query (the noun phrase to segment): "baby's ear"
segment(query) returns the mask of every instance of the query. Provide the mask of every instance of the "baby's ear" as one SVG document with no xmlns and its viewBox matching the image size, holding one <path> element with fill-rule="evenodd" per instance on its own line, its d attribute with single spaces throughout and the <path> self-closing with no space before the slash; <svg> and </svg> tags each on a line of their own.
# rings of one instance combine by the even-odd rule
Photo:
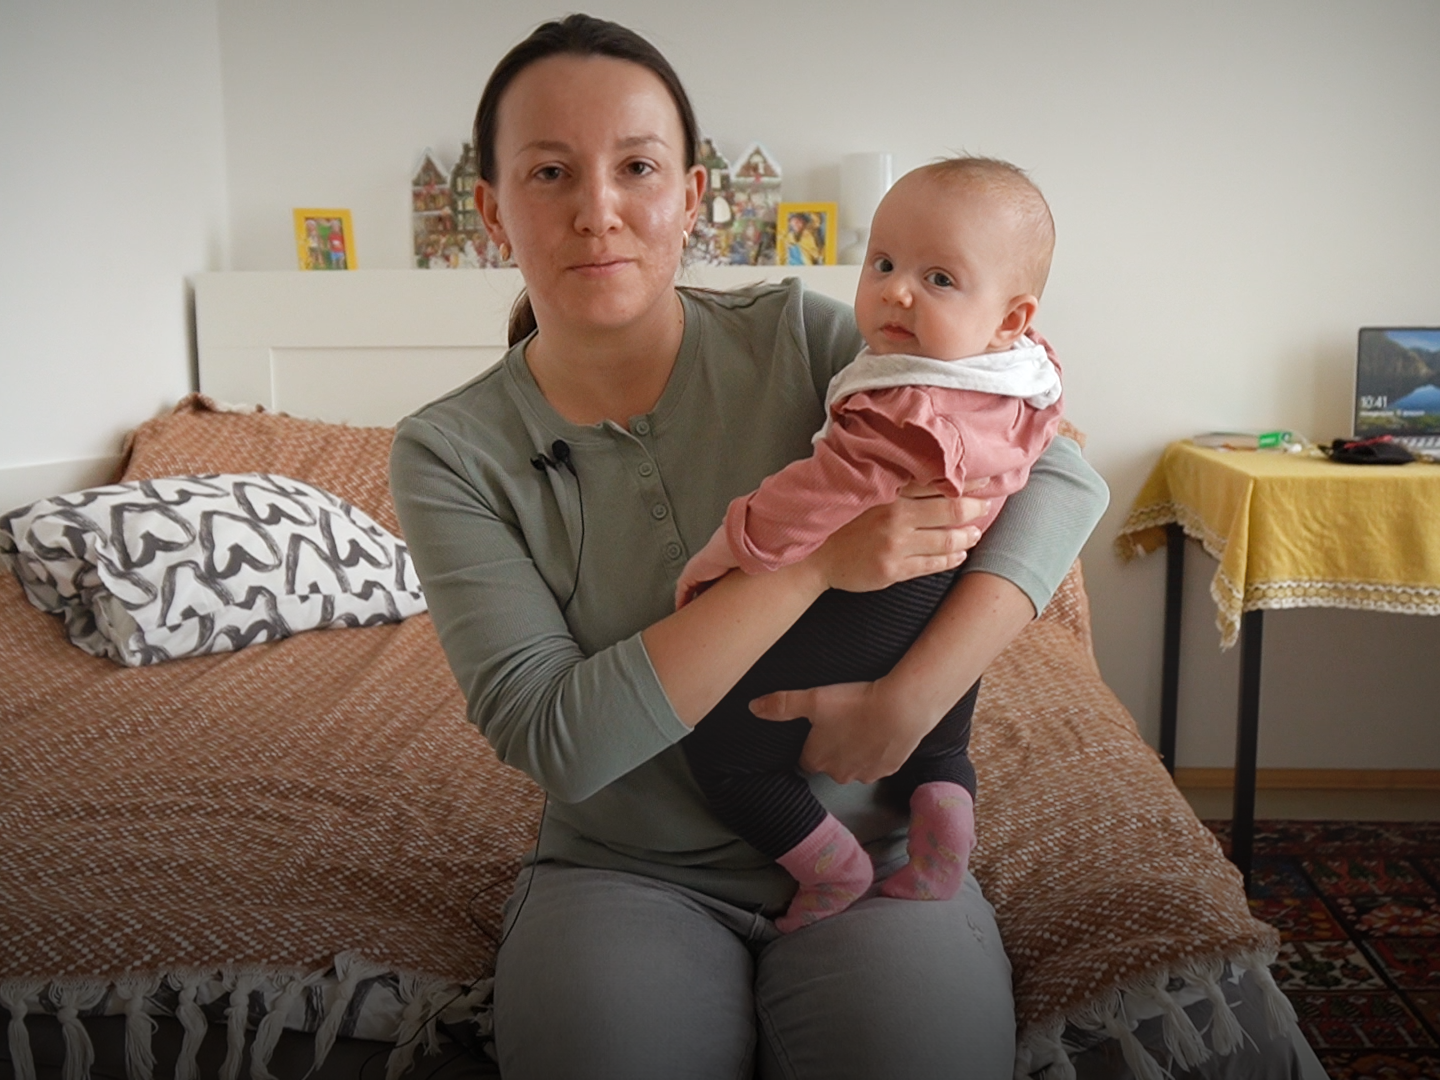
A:
<svg viewBox="0 0 1440 1080">
<path fill-rule="evenodd" d="M 991 344 L 993 348 L 1010 348 L 1020 336 L 1028 333 L 1039 306 L 1038 298 L 1033 295 L 1026 294 L 1015 297 L 1010 300 L 1005 314 L 996 330 Z"/>
</svg>

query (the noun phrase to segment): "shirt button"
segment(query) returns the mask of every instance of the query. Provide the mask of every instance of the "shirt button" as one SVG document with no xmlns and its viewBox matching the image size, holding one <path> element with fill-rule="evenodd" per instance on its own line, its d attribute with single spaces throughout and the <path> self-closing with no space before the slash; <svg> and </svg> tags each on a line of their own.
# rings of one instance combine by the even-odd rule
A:
<svg viewBox="0 0 1440 1080">
<path fill-rule="evenodd" d="M 666 518 L 669 512 L 668 507 L 664 504 L 655 504 L 652 508 L 652 517 L 658 521 Z"/>
<path fill-rule="evenodd" d="M 635 423 L 634 427 L 634 431 L 637 435 L 644 436 L 650 434 L 651 426 L 648 420 L 642 418 Z"/>
<path fill-rule="evenodd" d="M 675 560 L 679 558 L 682 552 L 681 546 L 678 543 L 672 542 L 666 545 L 664 550 L 667 558 L 671 560 Z"/>
<path fill-rule="evenodd" d="M 638 472 L 643 477 L 650 477 L 655 471 L 653 464 L 647 461 L 639 465 Z"/>
</svg>

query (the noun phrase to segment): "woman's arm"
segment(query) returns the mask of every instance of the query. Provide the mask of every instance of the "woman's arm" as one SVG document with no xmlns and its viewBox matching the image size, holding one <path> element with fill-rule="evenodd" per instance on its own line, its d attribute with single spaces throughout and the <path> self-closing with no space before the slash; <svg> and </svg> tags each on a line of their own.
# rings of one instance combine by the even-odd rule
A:
<svg viewBox="0 0 1440 1080">
<path fill-rule="evenodd" d="M 999 516 L 970 555 L 964 571 L 923 634 L 891 673 L 875 683 L 855 683 L 768 695 L 751 706 L 758 716 L 778 720 L 809 716 L 813 727 L 802 758 L 802 767 L 826 773 L 839 782 L 874 781 L 896 771 L 927 732 L 1048 602 L 1108 503 L 1108 488 L 1082 457 L 1074 441 L 1061 437 L 1037 460 L 1027 486 L 1008 499 Z"/>
<path fill-rule="evenodd" d="M 574 637 L 504 498 L 504 491 L 452 445 L 446 433 L 422 418 L 401 421 L 391 453 L 391 489 L 410 554 L 424 585 L 431 618 L 468 707 L 467 714 L 502 760 L 533 777 L 546 791 L 564 802 L 578 802 L 679 740 L 688 730 L 675 716 L 648 660 L 637 632 L 587 656 Z"/>
<path fill-rule="evenodd" d="M 414 417 L 401 423 L 391 457 L 392 489 L 410 552 L 424 582 L 432 618 L 473 721 L 505 762 L 523 770 L 563 802 L 581 801 L 682 738 L 823 589 L 832 585 L 862 590 L 959 564 L 975 537 L 957 524 L 957 509 L 946 500 L 899 500 L 852 530 L 843 530 L 807 562 L 773 574 L 724 580 L 689 607 L 589 655 L 577 643 L 520 530 L 497 509 L 504 501 L 436 426 Z"/>
<path fill-rule="evenodd" d="M 1059 435 L 1035 463 L 1026 486 L 1007 500 L 998 517 L 972 552 L 965 573 L 983 572 L 1000 576 L 1020 588 L 1030 600 L 1035 614 L 1043 610 L 1065 577 L 1107 507 L 1110 493 L 1102 477 L 1084 460 L 1077 442 Z"/>
<path fill-rule="evenodd" d="M 769 694 L 752 702 L 752 711 L 763 718 L 782 721 L 807 716 L 813 726 L 801 757 L 802 769 L 826 773 L 838 782 L 874 782 L 899 770 L 925 735 L 980 676 L 986 667 L 1034 617 L 1029 597 L 1011 582 L 985 572 L 961 575 L 925 631 L 890 674 L 877 681 L 841 684 Z"/>
<path fill-rule="evenodd" d="M 654 669 L 680 721 L 690 727 L 697 723 L 827 587 L 866 592 L 899 581 L 958 567 L 978 533 L 964 523 L 977 516 L 984 504 L 972 499 L 902 498 L 863 513 L 831 536 L 816 552 L 792 566 L 761 574 L 730 573 L 681 610 L 647 628 L 641 636 Z"/>
</svg>

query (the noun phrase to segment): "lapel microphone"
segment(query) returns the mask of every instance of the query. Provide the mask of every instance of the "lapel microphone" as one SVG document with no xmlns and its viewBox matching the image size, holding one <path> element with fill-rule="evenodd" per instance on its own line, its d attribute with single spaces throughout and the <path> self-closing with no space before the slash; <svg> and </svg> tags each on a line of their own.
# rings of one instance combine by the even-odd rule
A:
<svg viewBox="0 0 1440 1080">
<path fill-rule="evenodd" d="M 572 460 L 570 447 L 564 440 L 556 439 L 552 444 L 550 449 L 552 457 L 540 452 L 529 460 L 531 464 L 538 472 L 545 473 L 549 468 L 559 472 L 562 467 L 568 470 L 575 479 L 579 501 L 580 527 L 579 548 L 576 560 L 575 577 L 569 594 L 561 608 L 562 613 L 566 611 L 575 597 L 579 582 L 580 565 L 583 555 L 585 531 L 583 495 L 578 474 Z"/>
<path fill-rule="evenodd" d="M 565 441 L 558 439 L 552 443 L 551 450 L 552 457 L 545 455 L 542 451 L 529 461 L 537 471 L 543 472 L 549 469 L 559 470 L 562 466 L 570 471 L 573 476 L 578 476 L 571 459 L 571 449 Z"/>
</svg>

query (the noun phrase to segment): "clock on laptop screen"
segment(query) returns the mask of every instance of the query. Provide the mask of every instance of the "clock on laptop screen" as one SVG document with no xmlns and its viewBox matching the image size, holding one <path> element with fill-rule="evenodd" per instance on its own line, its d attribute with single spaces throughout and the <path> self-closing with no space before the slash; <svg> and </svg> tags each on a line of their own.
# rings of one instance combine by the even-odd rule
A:
<svg viewBox="0 0 1440 1080">
<path fill-rule="evenodd" d="M 1366 328 L 1359 331 L 1354 420 L 1354 434 L 1358 439 L 1390 434 L 1405 443 L 1440 447 L 1440 328 Z"/>
</svg>

